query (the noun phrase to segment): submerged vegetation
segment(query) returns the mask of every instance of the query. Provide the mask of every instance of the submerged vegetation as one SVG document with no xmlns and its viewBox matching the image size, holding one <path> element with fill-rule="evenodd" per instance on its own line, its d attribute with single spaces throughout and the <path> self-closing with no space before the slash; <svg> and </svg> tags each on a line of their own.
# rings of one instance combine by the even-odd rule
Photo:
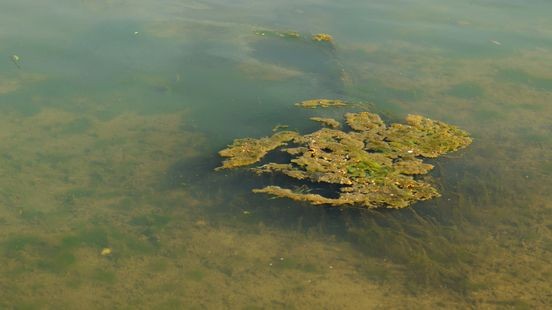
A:
<svg viewBox="0 0 552 310">
<path fill-rule="evenodd" d="M 311 117 L 310 120 L 321 123 L 322 125 L 335 129 L 341 127 L 341 123 L 334 119 L 330 118 L 315 117 Z"/>
<path fill-rule="evenodd" d="M 286 31 L 264 30 L 255 30 L 254 33 L 261 36 L 270 36 L 284 38 L 289 38 L 296 39 L 302 37 L 300 33 L 295 31 Z M 316 42 L 324 42 L 333 43 L 334 38 L 330 35 L 325 33 L 320 33 L 311 35 L 311 39 Z"/>
<path fill-rule="evenodd" d="M 256 35 L 265 36 L 274 36 L 284 38 L 300 38 L 301 36 L 298 32 L 292 31 L 283 31 L 265 30 L 258 30 L 254 32 Z"/>
<path fill-rule="evenodd" d="M 466 132 L 453 126 L 416 115 L 408 115 L 406 119 L 407 124 L 393 124 L 387 127 L 377 114 L 366 112 L 345 114 L 346 122 L 352 130 L 348 132 L 334 129 L 340 125 L 335 119 L 313 118 L 329 126 L 309 134 L 301 135 L 292 131 L 278 132 L 270 137 L 238 139 L 226 149 L 219 151 L 220 156 L 227 158 L 219 169 L 247 166 L 258 162 L 269 152 L 289 142 L 293 143 L 293 147 L 283 148 L 293 158 L 287 163 L 268 163 L 251 169 L 259 174 L 277 172 L 298 180 L 333 185 L 339 188 L 338 193 L 330 193 L 325 195 L 309 192 L 299 192 L 277 186 L 269 186 L 253 191 L 310 203 L 316 205 L 326 204 L 334 206 L 353 205 L 369 208 L 385 207 L 392 208 L 404 208 L 417 201 L 430 199 L 439 195 L 436 189 L 428 183 L 414 178 L 415 175 L 427 174 L 434 166 L 422 162 L 422 157 L 432 158 L 465 147 L 471 143 L 471 139 Z M 307 102 L 327 102 L 332 100 L 316 99 Z"/>
</svg>

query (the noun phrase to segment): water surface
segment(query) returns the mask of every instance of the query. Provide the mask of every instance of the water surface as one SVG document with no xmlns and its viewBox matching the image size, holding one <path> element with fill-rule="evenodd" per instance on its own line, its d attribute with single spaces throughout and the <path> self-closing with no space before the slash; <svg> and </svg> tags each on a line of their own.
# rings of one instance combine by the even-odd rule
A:
<svg viewBox="0 0 552 310">
<path fill-rule="evenodd" d="M 54 0 L 2 0 L 0 12 L 0 309 L 114 308 L 119 309 L 255 309 L 482 308 L 543 309 L 552 306 L 552 199 L 549 189 L 552 177 L 552 5 L 549 1 L 479 0 L 466 2 L 425 0 L 403 1 L 317 1 Z M 370 210 L 318 207 L 252 194 L 250 189 L 282 181 L 271 177 L 259 178 L 245 171 L 213 172 L 220 161 L 216 152 L 239 137 L 269 135 L 278 123 L 306 133 L 317 128 L 309 116 L 341 117 L 344 112 L 368 109 L 396 123 L 412 112 L 460 126 L 473 134 L 474 143 L 468 148 L 432 162 L 436 167 L 429 176 L 443 196 L 404 210 Z M 294 102 L 319 97 L 338 98 L 364 104 L 345 109 L 299 110 Z M 313 33 L 330 33 L 335 39 L 334 46 L 315 44 L 308 39 Z M 303 39 L 258 35 L 260 31 L 298 31 Z M 101 256 L 103 248 L 111 248 L 111 255 Z M 18 55 L 17 67 L 11 56 Z"/>
</svg>

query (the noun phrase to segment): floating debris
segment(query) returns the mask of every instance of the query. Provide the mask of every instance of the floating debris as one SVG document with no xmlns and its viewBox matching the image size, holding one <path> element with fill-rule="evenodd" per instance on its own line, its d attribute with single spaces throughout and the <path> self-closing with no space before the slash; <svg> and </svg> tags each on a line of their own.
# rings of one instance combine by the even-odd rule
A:
<svg viewBox="0 0 552 310">
<path fill-rule="evenodd" d="M 315 34 L 312 36 L 312 40 L 319 42 L 327 42 L 331 43 L 333 42 L 333 38 L 331 35 L 323 33 L 318 33 L 320 34 Z"/>
<path fill-rule="evenodd" d="M 310 99 L 312 100 L 308 100 L 297 103 L 294 105 L 299 106 L 305 108 L 315 108 L 320 107 L 327 108 L 325 107 L 345 106 L 348 104 L 343 101 L 338 99 L 334 100 L 330 99 Z"/>
<path fill-rule="evenodd" d="M 498 41 L 494 40 L 490 40 L 490 42 L 496 45 L 500 45 L 498 46 L 502 45 L 502 43 Z"/>
<path fill-rule="evenodd" d="M 310 120 L 318 122 L 325 126 L 329 127 L 330 128 L 336 129 L 340 127 L 341 127 L 341 123 L 331 118 L 312 117 L 311 116 Z"/>
<path fill-rule="evenodd" d="M 245 166 L 258 162 L 270 151 L 292 141 L 294 146 L 280 149 L 292 156 L 288 163 L 268 163 L 251 169 L 257 174 L 280 173 L 295 179 L 308 181 L 327 188 L 326 192 L 303 185 L 300 190 L 271 186 L 252 190 L 256 193 L 263 193 L 318 205 L 322 204 L 336 206 L 353 205 L 368 208 L 386 207 L 391 208 L 405 208 L 415 202 L 430 199 L 440 195 L 431 184 L 414 178 L 413 176 L 427 174 L 434 166 L 422 162 L 422 157 L 434 157 L 466 147 L 472 140 L 466 132 L 453 126 L 417 115 L 408 115 L 406 119 L 407 124 L 393 124 L 387 127 L 377 114 L 366 112 L 345 114 L 346 121 L 352 130 L 348 132 L 330 128 L 323 128 L 310 134 L 302 135 L 295 132 L 285 131 L 277 133 L 272 136 L 258 139 L 238 139 L 226 149 L 219 152 L 224 157 L 228 157 L 218 169 Z"/>
<path fill-rule="evenodd" d="M 260 36 L 269 36 L 285 38 L 290 38 L 294 39 L 301 38 L 301 33 L 294 31 L 287 31 L 265 30 L 257 30 L 253 33 Z M 313 34 L 311 37 L 312 40 L 318 42 L 326 42 L 333 43 L 333 38 L 331 35 L 324 33 L 317 34 Z"/>
<path fill-rule="evenodd" d="M 264 30 L 258 30 L 254 32 L 256 35 L 265 36 L 275 36 L 285 38 L 300 38 L 300 34 L 298 32 L 292 31 L 282 31 Z"/>
<path fill-rule="evenodd" d="M 110 248 L 103 248 L 100 253 L 102 257 L 103 256 L 108 256 L 112 254 L 112 249 Z"/>
<path fill-rule="evenodd" d="M 14 54 L 10 57 L 12 61 L 17 67 L 19 69 L 21 69 L 20 62 L 20 58 L 19 56 Z"/>
</svg>

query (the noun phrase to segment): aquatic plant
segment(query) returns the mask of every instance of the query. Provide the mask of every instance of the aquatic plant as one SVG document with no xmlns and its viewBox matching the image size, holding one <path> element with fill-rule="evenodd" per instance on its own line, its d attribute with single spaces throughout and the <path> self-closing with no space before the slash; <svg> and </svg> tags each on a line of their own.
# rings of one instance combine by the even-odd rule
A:
<svg viewBox="0 0 552 310">
<path fill-rule="evenodd" d="M 308 191 L 300 192 L 274 185 L 252 190 L 256 193 L 263 193 L 318 205 L 326 204 L 334 206 L 353 205 L 368 208 L 386 207 L 391 208 L 404 208 L 417 201 L 427 200 L 440 195 L 431 184 L 415 178 L 416 175 L 427 174 L 434 166 L 423 162 L 422 157 L 432 158 L 465 147 L 471 143 L 471 139 L 465 131 L 453 126 L 417 115 L 408 115 L 406 119 L 407 124 L 393 124 L 387 127 L 378 115 L 368 112 L 345 114 L 346 123 L 352 130 L 348 132 L 330 128 L 324 128 L 304 136 L 292 131 L 279 132 L 270 137 L 237 139 L 226 149 L 219 152 L 221 156 L 227 158 L 219 169 L 232 168 L 250 165 L 260 161 L 267 153 L 292 141 L 294 146 L 281 149 L 293 157 L 288 163 L 268 163 L 251 169 L 258 174 L 271 173 L 280 173 L 296 179 L 312 183 L 332 185 L 338 188 L 338 192 L 325 195 Z M 314 120 L 340 125 L 337 121 L 318 118 Z M 324 102 L 325 99 L 316 99 L 311 102 Z"/>
<path fill-rule="evenodd" d="M 222 166 L 216 169 L 230 168 L 249 165 L 259 161 L 263 157 L 270 151 L 282 145 L 286 142 L 294 139 L 298 134 L 292 131 L 280 131 L 269 137 L 257 139 L 248 138 L 242 139 L 236 139 L 232 145 L 228 148 L 219 152 L 220 155 L 224 157 L 228 157 L 228 159 L 224 161 Z"/>
<path fill-rule="evenodd" d="M 324 107 L 322 108 L 331 107 L 346 106 L 347 104 L 343 101 L 338 99 L 334 100 L 328 99 L 309 99 L 311 100 L 306 100 L 295 104 L 297 106 L 305 108 L 311 108 Z"/>
<path fill-rule="evenodd" d="M 336 129 L 340 127 L 342 127 L 341 126 L 340 122 L 339 122 L 334 119 L 330 118 L 312 117 L 311 116 L 310 120 L 318 122 L 325 126 L 329 127 L 330 128 Z"/>
<path fill-rule="evenodd" d="M 301 35 L 298 32 L 294 31 L 284 31 L 264 30 L 257 30 L 253 32 L 257 35 L 264 36 L 274 36 L 284 38 L 300 38 Z"/>
<path fill-rule="evenodd" d="M 290 38 L 294 39 L 301 38 L 301 33 L 294 31 L 288 31 L 266 30 L 255 30 L 254 33 L 261 36 L 269 36 L 285 38 Z M 333 38 L 331 35 L 324 33 L 320 33 L 311 35 L 311 39 L 316 42 L 324 42 L 333 43 Z"/>
<path fill-rule="evenodd" d="M 324 33 L 320 33 L 318 34 L 314 34 L 312 37 L 313 40 L 319 42 L 333 42 L 333 38 L 331 35 Z"/>
</svg>

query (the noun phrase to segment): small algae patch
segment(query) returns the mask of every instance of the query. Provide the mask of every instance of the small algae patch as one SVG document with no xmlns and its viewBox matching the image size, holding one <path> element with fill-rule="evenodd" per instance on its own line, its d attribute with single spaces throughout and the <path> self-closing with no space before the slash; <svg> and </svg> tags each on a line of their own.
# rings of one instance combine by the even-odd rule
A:
<svg viewBox="0 0 552 310">
<path fill-rule="evenodd" d="M 253 33 L 260 36 L 275 37 L 291 39 L 298 39 L 303 37 L 299 32 L 293 31 L 288 31 L 266 30 L 257 30 Z M 331 35 L 324 33 L 319 33 L 310 35 L 311 40 L 317 42 L 322 42 L 333 43 L 334 39 Z M 308 38 L 308 35 L 305 36 Z"/>
<path fill-rule="evenodd" d="M 253 33 L 260 36 L 272 37 L 276 37 L 290 39 L 298 39 L 303 37 L 299 32 L 293 31 L 288 31 L 266 30 L 257 30 Z M 323 42 L 332 43 L 335 41 L 331 35 L 324 33 L 318 33 L 310 35 L 311 40 L 317 42 Z M 308 39 L 309 35 L 308 34 L 304 36 Z"/>
<path fill-rule="evenodd" d="M 299 33 L 295 31 L 284 31 L 264 30 L 257 30 L 254 32 L 256 35 L 265 36 L 271 36 L 285 38 L 289 38 L 294 39 L 299 38 L 301 37 L 300 33 Z"/>
<path fill-rule="evenodd" d="M 250 165 L 257 162 L 269 152 L 275 149 L 298 136 L 297 132 L 289 131 L 280 131 L 271 136 L 258 139 L 247 138 L 243 139 L 237 139 L 226 149 L 219 152 L 220 156 L 229 158 L 224 161 L 220 169 L 225 168 L 230 168 Z"/>
<path fill-rule="evenodd" d="M 309 99 L 311 100 L 306 100 L 295 104 L 297 106 L 305 108 L 315 108 L 320 107 L 324 108 L 329 107 L 338 107 L 345 106 L 348 104 L 347 103 L 341 100 L 337 99 Z"/>
<path fill-rule="evenodd" d="M 333 42 L 333 38 L 331 35 L 325 33 L 321 33 L 317 34 L 314 34 L 311 39 L 317 42 L 327 42 L 331 43 Z"/>
<path fill-rule="evenodd" d="M 337 120 L 330 118 L 312 117 L 311 117 L 310 120 L 321 123 L 321 124 L 330 128 L 336 129 L 342 126 L 341 125 Z"/>
<path fill-rule="evenodd" d="M 112 249 L 110 248 L 103 248 L 100 253 L 101 256 L 108 256 L 112 254 Z"/>
<path fill-rule="evenodd" d="M 330 188 L 324 193 L 313 192 L 309 186 L 305 183 L 306 190 L 299 191 L 274 185 L 252 190 L 256 193 L 263 193 L 318 205 L 329 205 L 336 206 L 351 205 L 369 208 L 385 207 L 390 208 L 405 208 L 415 202 L 439 196 L 438 191 L 430 184 L 414 177 L 429 173 L 433 166 L 423 162 L 422 157 L 432 158 L 463 148 L 471 143 L 471 139 L 465 131 L 453 126 L 417 115 L 408 115 L 406 119 L 407 124 L 393 124 L 387 127 L 378 115 L 367 112 L 345 114 L 346 121 L 352 130 L 348 132 L 329 128 L 323 128 L 310 134 L 286 133 L 285 138 L 239 139 L 227 149 L 220 151 L 221 156 L 228 157 L 219 169 L 249 165 L 260 161 L 266 153 L 281 146 L 284 141 L 293 141 L 293 147 L 283 148 L 291 157 L 289 163 L 268 163 L 251 169 L 258 174 L 279 173 L 292 178 Z"/>
<path fill-rule="evenodd" d="M 386 127 L 379 115 L 367 112 L 361 112 L 359 113 L 349 113 L 345 114 L 346 121 L 349 126 L 353 129 L 357 131 L 369 131 L 383 129 Z"/>
<path fill-rule="evenodd" d="M 289 127 L 289 125 L 282 124 L 278 124 L 273 127 L 272 132 L 281 131 L 279 130 L 285 129 Z"/>
</svg>

